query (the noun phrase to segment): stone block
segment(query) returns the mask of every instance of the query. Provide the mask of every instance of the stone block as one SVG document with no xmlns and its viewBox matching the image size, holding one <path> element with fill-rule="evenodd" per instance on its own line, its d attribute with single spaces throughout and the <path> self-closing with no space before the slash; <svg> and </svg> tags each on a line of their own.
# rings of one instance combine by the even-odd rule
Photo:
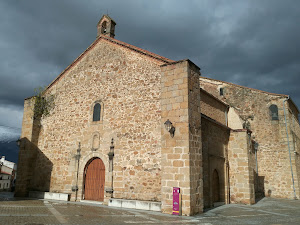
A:
<svg viewBox="0 0 300 225">
<path fill-rule="evenodd" d="M 161 203 L 159 202 L 150 202 L 150 210 L 152 211 L 156 211 L 160 212 L 161 210 Z"/>
<path fill-rule="evenodd" d="M 108 206 L 117 207 L 122 207 L 122 200 L 120 199 L 110 199 L 108 203 Z"/>
<path fill-rule="evenodd" d="M 29 193 L 29 197 L 34 198 L 44 199 L 55 200 L 65 201 L 69 201 L 70 197 L 70 194 L 62 193 L 43 192 L 30 191 Z"/>
<path fill-rule="evenodd" d="M 146 210 L 155 211 L 161 211 L 161 203 L 159 202 L 144 201 L 136 200 L 118 199 L 115 199 L 113 198 L 108 201 L 108 206 L 117 207 L 127 208 L 136 209 Z"/>
<path fill-rule="evenodd" d="M 130 208 L 135 209 L 136 207 L 136 201 L 134 200 L 122 200 L 122 208 Z"/>
<path fill-rule="evenodd" d="M 142 201 L 136 201 L 136 209 L 149 210 L 150 210 L 150 202 Z"/>
</svg>

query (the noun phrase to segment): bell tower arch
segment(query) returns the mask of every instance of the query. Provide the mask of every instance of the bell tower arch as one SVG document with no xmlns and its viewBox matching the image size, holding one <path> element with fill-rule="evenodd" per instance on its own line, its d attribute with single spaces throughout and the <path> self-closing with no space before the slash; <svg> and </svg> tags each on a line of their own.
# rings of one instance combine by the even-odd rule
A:
<svg viewBox="0 0 300 225">
<path fill-rule="evenodd" d="M 115 26 L 116 24 L 114 20 L 109 17 L 109 16 L 105 14 L 102 17 L 99 21 L 97 25 L 97 37 L 99 37 L 101 35 L 110 36 L 108 37 L 114 38 L 115 34 Z"/>
</svg>

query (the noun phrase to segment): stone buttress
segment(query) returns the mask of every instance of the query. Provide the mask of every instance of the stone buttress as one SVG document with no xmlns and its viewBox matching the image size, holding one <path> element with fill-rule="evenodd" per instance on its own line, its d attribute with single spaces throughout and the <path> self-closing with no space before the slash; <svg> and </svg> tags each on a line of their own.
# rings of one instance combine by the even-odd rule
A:
<svg viewBox="0 0 300 225">
<path fill-rule="evenodd" d="M 161 129 L 162 139 L 161 139 L 162 153 L 162 213 L 172 213 L 172 187 L 179 187 L 182 195 L 182 215 L 192 215 L 203 211 L 203 182 L 201 130 L 200 97 L 200 87 L 199 83 L 200 69 L 188 59 L 176 62 L 167 64 L 161 66 L 162 75 L 161 80 L 161 105 L 162 109 L 161 114 Z M 163 124 L 168 120 L 171 122 L 175 128 L 174 138 L 172 137 Z"/>
</svg>

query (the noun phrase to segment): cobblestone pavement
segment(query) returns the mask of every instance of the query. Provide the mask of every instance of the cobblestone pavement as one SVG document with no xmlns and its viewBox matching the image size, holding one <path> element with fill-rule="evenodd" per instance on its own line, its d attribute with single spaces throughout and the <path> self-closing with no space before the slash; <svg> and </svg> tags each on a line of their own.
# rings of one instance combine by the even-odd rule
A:
<svg viewBox="0 0 300 225">
<path fill-rule="evenodd" d="M 82 203 L 27 199 L 13 198 L 12 193 L 8 193 L 0 192 L 0 224 L 7 225 L 24 224 L 31 225 L 54 224 L 106 224 L 110 225 L 123 224 L 192 224 L 201 224 L 205 225 L 216 224 L 271 224 L 275 225 L 284 224 L 300 224 L 300 200 L 289 200 L 265 198 L 260 201 L 255 205 L 250 206 L 233 204 L 225 205 L 209 210 L 202 214 L 191 217 L 183 217 L 167 215 L 157 212 L 123 209 L 105 206 Z"/>
</svg>

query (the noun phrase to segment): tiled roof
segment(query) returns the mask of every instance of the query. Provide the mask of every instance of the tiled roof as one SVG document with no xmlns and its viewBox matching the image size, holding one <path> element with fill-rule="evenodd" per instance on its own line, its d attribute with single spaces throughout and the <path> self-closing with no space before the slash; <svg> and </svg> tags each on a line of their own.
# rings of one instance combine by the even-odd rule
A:
<svg viewBox="0 0 300 225">
<path fill-rule="evenodd" d="M 205 79 L 218 82 L 224 83 L 238 87 L 249 89 L 255 91 L 266 94 L 271 95 L 283 97 L 288 98 L 289 101 L 294 105 L 298 112 L 299 112 L 298 106 L 296 105 L 289 95 L 284 94 L 280 94 L 268 92 L 261 90 L 248 87 L 239 85 L 232 83 L 224 81 L 214 79 L 201 76 L 200 79 Z"/>
<path fill-rule="evenodd" d="M 97 24 L 97 27 L 100 22 L 100 20 L 101 22 L 103 18 L 106 17 L 110 20 L 115 24 L 117 23 L 110 17 L 106 14 L 104 15 L 103 15 Z"/>
<path fill-rule="evenodd" d="M 280 94 L 272 93 L 268 92 L 257 89 L 252 88 L 244 86 L 239 85 L 232 83 L 224 81 L 214 79 L 206 77 L 201 76 L 200 79 L 202 78 L 205 79 L 214 81 L 219 82 L 225 83 L 231 85 L 238 87 L 244 88 L 256 91 L 267 94 L 279 96 L 287 97 L 289 96 L 284 94 Z"/>
</svg>

